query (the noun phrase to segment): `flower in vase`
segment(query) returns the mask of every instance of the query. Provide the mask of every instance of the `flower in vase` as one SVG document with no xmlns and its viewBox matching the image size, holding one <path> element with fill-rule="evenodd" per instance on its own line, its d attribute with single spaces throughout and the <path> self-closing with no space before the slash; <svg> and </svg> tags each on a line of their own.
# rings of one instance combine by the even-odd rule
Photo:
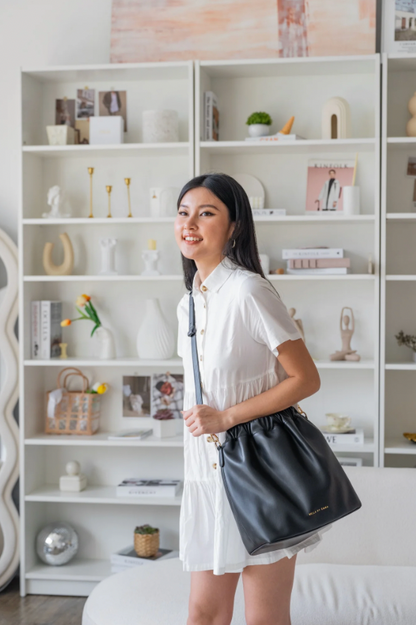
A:
<svg viewBox="0 0 416 625">
<path fill-rule="evenodd" d="M 107 391 L 108 387 L 108 384 L 106 383 L 97 383 L 93 385 L 92 390 L 96 391 L 99 394 L 103 394 Z"/>
<path fill-rule="evenodd" d="M 63 327 L 67 327 L 68 326 L 72 324 L 70 323 L 72 323 L 70 319 L 66 319 L 62 321 L 60 325 Z"/>
<path fill-rule="evenodd" d="M 83 319 L 92 321 L 94 324 L 91 334 L 91 338 L 95 331 L 102 325 L 97 312 L 91 301 L 91 297 L 85 294 L 82 294 L 77 298 L 76 303 L 76 307 L 80 317 L 71 320 L 67 319 L 61 322 L 61 326 L 64 327 L 69 326 L 74 321 Z"/>
</svg>

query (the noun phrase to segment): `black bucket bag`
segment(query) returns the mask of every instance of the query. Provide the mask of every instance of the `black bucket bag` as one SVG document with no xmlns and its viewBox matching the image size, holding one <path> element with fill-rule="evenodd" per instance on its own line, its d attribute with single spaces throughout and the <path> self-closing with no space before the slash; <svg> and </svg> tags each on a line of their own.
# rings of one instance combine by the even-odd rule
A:
<svg viewBox="0 0 416 625">
<path fill-rule="evenodd" d="M 359 509 L 362 505 L 351 483 L 320 429 L 294 407 L 289 408 L 236 425 L 227 430 L 224 442 L 220 444 L 218 436 L 211 433 L 211 439 L 217 447 L 224 489 L 244 545 L 250 556 L 291 547 L 301 542 L 320 529 Z M 194 299 L 189 291 L 189 332 L 192 342 L 193 369 L 197 404 L 203 404 L 197 352 Z"/>
</svg>

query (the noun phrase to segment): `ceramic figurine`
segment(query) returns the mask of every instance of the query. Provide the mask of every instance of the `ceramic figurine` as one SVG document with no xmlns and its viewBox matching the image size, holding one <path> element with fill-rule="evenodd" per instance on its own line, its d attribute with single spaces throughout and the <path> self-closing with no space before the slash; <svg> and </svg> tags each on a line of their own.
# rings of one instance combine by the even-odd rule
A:
<svg viewBox="0 0 416 625">
<path fill-rule="evenodd" d="M 48 190 L 47 199 L 47 204 L 52 207 L 50 212 L 41 213 L 43 218 L 67 218 L 71 216 L 69 213 L 61 213 L 60 206 L 64 203 L 65 199 L 65 195 L 57 184 Z"/>
<path fill-rule="evenodd" d="M 343 98 L 339 97 L 335 97 L 326 102 L 322 110 L 322 139 L 337 139 L 350 138 L 351 131 L 350 108 L 348 102 Z"/>
<path fill-rule="evenodd" d="M 74 254 L 72 245 L 67 233 L 63 233 L 58 236 L 60 237 L 64 251 L 64 261 L 59 265 L 55 265 L 52 259 L 52 251 L 55 243 L 47 242 L 44 247 L 43 254 L 43 265 L 46 275 L 71 275 L 74 263 Z"/>
<path fill-rule="evenodd" d="M 149 275 L 147 276 L 156 275 L 161 275 L 161 272 L 156 268 L 156 264 L 159 258 L 159 253 L 156 249 L 156 240 L 150 239 L 148 241 L 148 250 L 142 251 L 142 257 L 145 263 L 145 269 L 141 273 L 141 275 Z"/>
<path fill-rule="evenodd" d="M 60 478 L 59 487 L 61 491 L 76 492 L 82 491 L 86 488 L 87 484 L 87 479 L 85 475 L 80 472 L 80 465 L 78 461 L 73 460 L 66 463 L 66 469 L 67 475 L 61 476 Z"/>
<path fill-rule="evenodd" d="M 333 354 L 330 355 L 330 361 L 337 361 L 345 360 L 349 361 L 358 361 L 362 358 L 355 352 L 358 350 L 351 350 L 351 341 L 355 326 L 354 315 L 351 307 L 343 307 L 341 312 L 340 327 L 342 343 L 342 349 L 337 351 Z M 351 318 L 347 315 L 342 316 L 345 309 L 351 310 Z M 352 329 L 349 328 L 349 323 L 352 319 Z M 342 323 L 344 323 L 346 327 L 344 329 Z"/>
</svg>

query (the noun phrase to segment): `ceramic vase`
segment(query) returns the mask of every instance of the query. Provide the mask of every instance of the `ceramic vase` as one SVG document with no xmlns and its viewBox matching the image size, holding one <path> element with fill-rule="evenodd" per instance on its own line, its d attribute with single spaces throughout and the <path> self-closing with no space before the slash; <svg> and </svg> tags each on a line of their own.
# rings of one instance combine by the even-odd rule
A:
<svg viewBox="0 0 416 625">
<path fill-rule="evenodd" d="M 162 312 L 158 298 L 146 299 L 146 306 L 145 315 L 137 336 L 137 352 L 140 359 L 170 359 L 173 355 L 175 344 L 175 337 Z"/>
<path fill-rule="evenodd" d="M 112 332 L 107 328 L 101 326 L 95 331 L 94 335 L 96 338 L 96 357 L 100 359 L 112 359 L 116 357 L 115 346 L 114 338 Z"/>
</svg>

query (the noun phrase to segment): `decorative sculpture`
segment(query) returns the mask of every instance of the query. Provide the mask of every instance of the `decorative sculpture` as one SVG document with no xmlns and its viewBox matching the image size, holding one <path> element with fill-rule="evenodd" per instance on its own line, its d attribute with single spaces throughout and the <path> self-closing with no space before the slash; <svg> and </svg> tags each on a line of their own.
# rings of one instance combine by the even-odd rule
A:
<svg viewBox="0 0 416 625">
<path fill-rule="evenodd" d="M 130 187 L 131 179 L 129 178 L 125 178 L 124 180 L 127 187 L 127 193 L 128 201 L 129 213 L 127 217 L 132 217 L 131 208 L 130 191 Z"/>
<path fill-rule="evenodd" d="M 282 134 L 289 135 L 293 125 L 295 118 L 293 115 L 286 123 L 283 127 L 279 132 L 279 134 Z"/>
<path fill-rule="evenodd" d="M 60 476 L 59 487 L 61 491 L 77 492 L 81 491 L 85 489 L 87 485 L 87 479 L 85 475 L 80 472 L 80 465 L 78 461 L 75 460 L 67 462 L 65 469 L 66 468 L 67 475 Z"/>
<path fill-rule="evenodd" d="M 7 275 L 7 285 L 3 290 L 0 311 L 0 350 L 5 364 L 0 391 L 0 439 L 3 450 L 0 468 L 0 526 L 2 537 L 2 545 L 0 549 L 0 591 L 13 579 L 19 564 L 19 518 L 12 496 L 12 492 L 17 481 L 19 473 L 18 452 L 18 441 L 19 437 L 18 428 L 13 412 L 19 395 L 18 382 L 18 345 L 14 330 L 18 312 L 18 253 L 15 244 L 4 231 L 0 229 L 0 257 L 4 264 Z"/>
<path fill-rule="evenodd" d="M 48 190 L 47 199 L 47 203 L 52 207 L 50 212 L 41 213 L 43 218 L 66 218 L 71 216 L 70 213 L 61 213 L 60 206 L 66 201 L 64 192 L 62 192 L 59 186 L 55 185 Z"/>
<path fill-rule="evenodd" d="M 159 258 L 159 253 L 156 249 L 156 241 L 152 239 L 148 239 L 148 250 L 142 251 L 142 257 L 145 263 L 145 269 L 141 273 L 141 275 L 149 275 L 147 276 L 156 275 L 161 275 L 161 272 L 156 268 L 156 264 Z"/>
<path fill-rule="evenodd" d="M 351 131 L 350 108 L 348 103 L 344 98 L 336 97 L 327 101 L 322 110 L 322 139 L 338 139 L 349 138 L 351 135 Z"/>
<path fill-rule="evenodd" d="M 78 546 L 79 542 L 77 533 L 72 526 L 64 522 L 55 522 L 47 525 L 38 533 L 36 541 L 36 547 L 37 553 L 40 559 L 47 564 L 56 566 L 68 563 L 76 554 L 78 550 Z"/>
<path fill-rule="evenodd" d="M 349 361 L 358 361 L 362 358 L 355 352 L 358 350 L 351 350 L 351 341 L 355 328 L 354 314 L 352 308 L 348 307 L 343 307 L 341 312 L 340 323 L 340 327 L 342 343 L 342 349 L 337 351 L 333 354 L 330 355 L 330 361 L 337 361 L 345 360 Z M 347 315 L 342 316 L 345 309 L 351 310 L 351 318 Z M 352 319 L 352 328 L 349 330 L 349 323 Z M 347 328 L 343 328 L 343 321 L 346 327 Z"/>
<path fill-rule="evenodd" d="M 44 247 L 43 254 L 43 266 L 47 275 L 71 275 L 74 263 L 74 254 L 72 245 L 67 233 L 63 233 L 58 236 L 60 237 L 62 243 L 64 252 L 64 259 L 61 265 L 55 265 L 52 259 L 52 252 L 54 245 L 52 242 L 47 242 Z"/>
<path fill-rule="evenodd" d="M 115 269 L 115 248 L 117 243 L 117 239 L 113 238 L 100 238 L 102 268 L 101 267 L 100 274 L 103 275 L 117 275 L 118 272 Z"/>
<path fill-rule="evenodd" d="M 89 218 L 93 218 L 93 178 L 94 168 L 92 167 L 88 167 L 88 172 L 90 176 L 90 211 Z"/>
</svg>

